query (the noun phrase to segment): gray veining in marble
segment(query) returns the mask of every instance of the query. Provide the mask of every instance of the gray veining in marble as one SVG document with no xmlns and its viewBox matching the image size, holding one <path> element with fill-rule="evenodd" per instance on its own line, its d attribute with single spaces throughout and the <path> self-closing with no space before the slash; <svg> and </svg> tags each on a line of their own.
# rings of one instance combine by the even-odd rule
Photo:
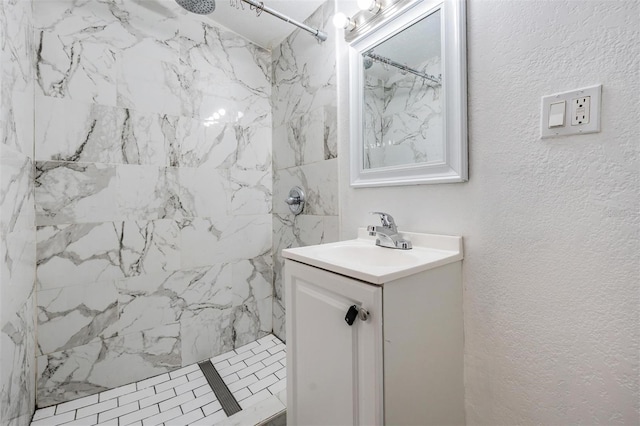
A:
<svg viewBox="0 0 640 426">
<path fill-rule="evenodd" d="M 122 375 L 126 374 L 126 383 L 136 381 L 181 367 L 181 348 L 179 323 L 161 326 L 145 331 L 123 335 L 79 346 L 66 350 L 39 356 L 37 360 L 38 376 L 38 406 L 46 406 L 92 394 L 124 384 Z"/>
<path fill-rule="evenodd" d="M 31 3 L 25 2 L 2 0 L 0 4 L 0 27 L 2 31 L 0 35 L 0 62 L 1 80 L 0 103 L 0 142 L 3 146 L 33 159 L 33 119 L 34 115 L 33 100 L 35 87 L 33 82 L 35 73 L 34 62 L 35 50 L 33 32 L 33 13 Z"/>
<path fill-rule="evenodd" d="M 37 221 L 37 225 L 52 225 L 57 224 L 110 221 L 117 219 L 116 188 L 116 166 L 96 163 L 58 162 L 36 162 L 35 192 Z"/>
<path fill-rule="evenodd" d="M 35 248 L 34 165 L 34 132 L 33 128 L 34 112 L 34 65 L 33 14 L 31 1 L 0 0 L 0 424 L 10 426 L 25 426 L 29 424 L 34 410 L 35 400 L 35 315 L 34 311 L 35 291 Z"/>
<path fill-rule="evenodd" d="M 204 135 L 203 127 L 192 119 L 162 114 L 140 112 L 136 110 L 89 103 L 63 98 L 56 98 L 39 95 L 37 99 L 37 109 L 38 125 L 36 129 L 36 146 L 37 160 L 65 161 L 70 162 L 177 166 L 180 158 L 180 143 L 192 137 L 200 137 Z"/>
<path fill-rule="evenodd" d="M 106 329 L 118 319 L 118 295 L 113 280 L 86 285 L 79 285 L 38 291 L 37 311 L 38 321 L 38 333 L 37 338 L 38 354 L 46 354 L 76 347 L 113 336 Z"/>
<path fill-rule="evenodd" d="M 35 390 L 33 378 L 35 369 L 35 330 L 33 306 L 34 302 L 32 295 L 30 295 L 17 313 L 8 321 L 3 321 L 2 329 L 0 329 L 0 359 L 2 363 L 2 369 L 0 369 L 0 418 L 4 424 L 28 425 L 34 410 L 35 400 Z"/>
<path fill-rule="evenodd" d="M 39 288 L 46 289 L 86 284 L 158 272 L 177 270 L 180 266 L 180 230 L 177 222 L 170 220 L 146 221 L 108 222 L 86 224 L 75 224 L 39 227 L 37 234 L 38 242 L 37 259 Z"/>
<path fill-rule="evenodd" d="M 164 167 L 133 165 L 123 165 L 117 167 L 117 208 L 122 218 L 131 220 L 168 219 L 179 219 L 186 216 L 191 216 L 181 198 L 181 190 L 179 178 L 179 169 L 170 167 Z"/>
</svg>

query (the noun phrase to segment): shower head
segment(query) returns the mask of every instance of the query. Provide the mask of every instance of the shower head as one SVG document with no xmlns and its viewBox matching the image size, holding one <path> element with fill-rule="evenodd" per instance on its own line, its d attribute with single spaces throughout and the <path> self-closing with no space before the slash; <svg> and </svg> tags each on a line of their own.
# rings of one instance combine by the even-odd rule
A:
<svg viewBox="0 0 640 426">
<path fill-rule="evenodd" d="M 373 64 L 373 60 L 369 57 L 365 57 L 363 62 L 364 68 L 365 69 L 370 69 Z"/>
<path fill-rule="evenodd" d="M 177 3 L 183 8 L 188 11 L 196 14 L 205 15 L 212 13 L 215 9 L 215 0 L 176 0 Z"/>
</svg>

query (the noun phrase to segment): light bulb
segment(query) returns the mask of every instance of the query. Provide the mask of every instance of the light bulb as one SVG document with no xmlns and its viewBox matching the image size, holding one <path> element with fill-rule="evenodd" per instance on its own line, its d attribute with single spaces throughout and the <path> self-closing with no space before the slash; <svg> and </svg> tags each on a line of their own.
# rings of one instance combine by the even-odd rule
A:
<svg viewBox="0 0 640 426">
<path fill-rule="evenodd" d="M 345 28 L 349 21 L 349 19 L 344 13 L 340 12 L 339 12 L 334 15 L 333 19 L 333 23 L 336 28 Z"/>
<path fill-rule="evenodd" d="M 348 17 L 342 12 L 339 12 L 334 15 L 333 19 L 333 23 L 335 27 L 344 29 L 348 31 L 352 31 L 356 27 L 356 23 L 352 19 Z"/>
<path fill-rule="evenodd" d="M 379 12 L 381 8 L 381 4 L 379 1 L 375 0 L 357 0 L 357 4 L 359 8 L 360 9 L 369 11 L 375 14 Z"/>
</svg>

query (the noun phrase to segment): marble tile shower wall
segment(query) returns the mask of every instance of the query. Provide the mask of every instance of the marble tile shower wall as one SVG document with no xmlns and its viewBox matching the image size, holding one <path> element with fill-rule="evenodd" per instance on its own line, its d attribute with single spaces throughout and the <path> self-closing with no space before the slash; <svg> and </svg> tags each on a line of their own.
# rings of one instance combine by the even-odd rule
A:
<svg viewBox="0 0 640 426">
<path fill-rule="evenodd" d="M 384 125 L 385 95 L 384 79 L 374 75 L 365 73 L 363 93 L 364 121 L 364 135 L 365 147 L 363 160 L 366 167 L 370 168 L 372 164 L 371 156 L 377 152 L 380 148 L 384 149 L 383 144 Z"/>
<path fill-rule="evenodd" d="M 405 74 L 387 71 L 384 80 L 372 75 L 368 76 L 365 92 L 365 104 L 368 124 L 365 133 L 368 142 L 364 158 L 366 168 L 373 168 L 415 163 L 443 161 L 444 157 L 442 104 L 441 93 L 442 86 L 412 74 Z M 432 75 L 441 75 L 441 56 L 436 56 L 422 63 L 415 68 Z M 373 67 L 381 67 L 377 62 Z M 424 141 L 433 141 L 425 144 Z"/>
<path fill-rule="evenodd" d="M 296 30 L 273 51 L 273 160 L 274 185 L 273 210 L 274 294 L 274 334 L 285 340 L 285 315 L 282 276 L 283 260 L 280 253 L 283 248 L 302 246 L 338 240 L 338 208 L 336 80 L 335 44 L 332 39 L 320 44 L 306 33 Z M 284 201 L 293 186 L 300 186 L 306 191 L 307 201 L 304 212 L 298 216 L 292 215 Z M 329 29 L 334 7 L 332 1 L 326 2 L 305 21 L 309 26 Z"/>
<path fill-rule="evenodd" d="M 125 0 L 38 2 L 35 15 L 37 52 L 35 193 L 37 229 L 37 388 L 37 406 L 42 407 L 101 391 L 199 361 L 247 343 L 272 331 L 272 268 L 271 53 L 213 25 L 212 21 L 182 12 L 174 2 L 133 2 Z"/>
<path fill-rule="evenodd" d="M 15 0 L 0 0 L 0 424 L 10 426 L 28 425 L 34 409 L 35 391 L 35 329 L 34 292 L 36 255 L 35 248 L 35 212 L 33 192 L 34 184 L 33 143 L 33 114 L 34 72 L 33 19 L 31 3 Z"/>
</svg>

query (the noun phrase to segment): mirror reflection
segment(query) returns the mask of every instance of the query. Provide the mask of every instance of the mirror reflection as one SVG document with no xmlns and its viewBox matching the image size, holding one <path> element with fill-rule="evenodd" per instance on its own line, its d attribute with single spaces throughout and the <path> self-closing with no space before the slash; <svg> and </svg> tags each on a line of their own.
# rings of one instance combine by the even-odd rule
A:
<svg viewBox="0 0 640 426">
<path fill-rule="evenodd" d="M 437 163 L 445 161 L 445 147 L 443 123 L 441 40 L 441 11 L 438 10 L 382 42 L 362 54 L 364 90 L 363 94 L 364 142 L 363 168 L 370 169 L 426 163 Z"/>
</svg>

